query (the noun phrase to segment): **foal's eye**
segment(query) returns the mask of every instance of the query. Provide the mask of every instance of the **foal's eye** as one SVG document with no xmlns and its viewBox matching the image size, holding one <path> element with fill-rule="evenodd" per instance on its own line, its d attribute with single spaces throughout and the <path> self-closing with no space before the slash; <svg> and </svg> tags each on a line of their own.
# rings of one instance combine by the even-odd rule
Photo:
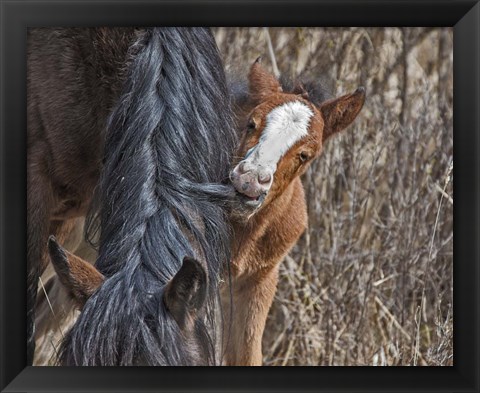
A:
<svg viewBox="0 0 480 393">
<path fill-rule="evenodd" d="M 247 124 L 247 128 L 248 132 L 250 132 L 254 130 L 255 130 L 256 126 L 256 124 L 254 120 L 252 119 L 250 119 Z"/>
<path fill-rule="evenodd" d="M 308 160 L 309 158 L 308 154 L 305 152 L 301 152 L 299 156 L 301 162 L 304 162 Z"/>
</svg>

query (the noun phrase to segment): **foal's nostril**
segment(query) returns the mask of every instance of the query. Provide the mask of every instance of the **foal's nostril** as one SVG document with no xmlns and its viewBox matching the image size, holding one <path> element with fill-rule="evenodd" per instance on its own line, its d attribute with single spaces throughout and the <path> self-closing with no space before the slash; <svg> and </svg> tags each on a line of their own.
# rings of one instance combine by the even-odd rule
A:
<svg viewBox="0 0 480 393">
<path fill-rule="evenodd" d="M 241 161 L 238 166 L 238 170 L 240 174 L 245 174 L 252 171 L 255 171 L 256 167 L 247 161 Z"/>
<path fill-rule="evenodd" d="M 243 160 L 238 166 L 238 170 L 241 174 L 245 173 L 245 163 Z"/>
<path fill-rule="evenodd" d="M 259 173 L 258 179 L 259 183 L 263 184 L 268 183 L 271 181 L 271 174 L 267 172 L 263 172 L 265 173 Z"/>
<path fill-rule="evenodd" d="M 243 174 L 248 172 L 248 171 L 252 170 L 251 164 L 250 166 L 246 161 L 242 161 L 239 165 L 238 170 L 239 168 L 239 172 Z"/>
</svg>

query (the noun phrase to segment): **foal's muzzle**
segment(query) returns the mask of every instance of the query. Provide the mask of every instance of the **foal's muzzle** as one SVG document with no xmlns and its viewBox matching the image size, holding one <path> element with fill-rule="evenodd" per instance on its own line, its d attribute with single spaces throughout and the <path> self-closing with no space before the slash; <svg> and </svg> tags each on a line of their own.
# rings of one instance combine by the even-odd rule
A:
<svg viewBox="0 0 480 393">
<path fill-rule="evenodd" d="M 230 178 L 234 187 L 243 199 L 244 204 L 251 207 L 257 207 L 262 204 L 273 182 L 273 174 L 271 170 L 260 165 L 256 165 L 244 160 L 235 167 L 230 174 Z"/>
</svg>

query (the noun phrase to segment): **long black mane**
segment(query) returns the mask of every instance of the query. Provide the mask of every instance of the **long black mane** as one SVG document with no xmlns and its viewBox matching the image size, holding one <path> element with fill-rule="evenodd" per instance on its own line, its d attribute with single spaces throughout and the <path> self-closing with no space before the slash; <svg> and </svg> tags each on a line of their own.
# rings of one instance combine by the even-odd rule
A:
<svg viewBox="0 0 480 393">
<path fill-rule="evenodd" d="M 131 60 L 123 92 L 110 117 L 105 144 L 104 165 L 89 219 L 90 235 L 100 228 L 99 253 L 96 266 L 108 279 L 88 301 L 74 326 L 61 345 L 60 362 L 67 365 L 183 365 L 192 363 L 188 346 L 182 346 L 181 332 L 161 300 L 165 286 L 179 269 L 184 256 L 192 256 L 205 262 L 208 269 L 208 318 L 197 325 L 197 330 L 202 336 L 201 356 L 206 358 L 208 364 L 216 364 L 215 347 L 217 338 L 214 319 L 222 266 L 229 261 L 229 230 L 226 211 L 230 188 L 221 184 L 227 177 L 235 142 L 235 136 L 223 68 L 213 36 L 206 28 L 150 28 L 130 49 Z"/>
</svg>

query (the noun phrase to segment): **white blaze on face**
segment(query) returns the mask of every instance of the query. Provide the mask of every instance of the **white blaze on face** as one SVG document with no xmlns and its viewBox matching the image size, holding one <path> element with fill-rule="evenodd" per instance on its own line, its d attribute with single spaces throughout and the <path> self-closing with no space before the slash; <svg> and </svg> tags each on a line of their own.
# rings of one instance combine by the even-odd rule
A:
<svg viewBox="0 0 480 393">
<path fill-rule="evenodd" d="M 245 158 L 246 161 L 254 165 L 270 169 L 274 174 L 279 161 L 288 151 L 293 145 L 304 137 L 308 135 L 308 129 L 313 112 L 308 106 L 301 102 L 297 101 L 288 102 L 272 110 L 266 117 L 266 125 L 264 129 L 257 145 L 250 150 Z"/>
</svg>

